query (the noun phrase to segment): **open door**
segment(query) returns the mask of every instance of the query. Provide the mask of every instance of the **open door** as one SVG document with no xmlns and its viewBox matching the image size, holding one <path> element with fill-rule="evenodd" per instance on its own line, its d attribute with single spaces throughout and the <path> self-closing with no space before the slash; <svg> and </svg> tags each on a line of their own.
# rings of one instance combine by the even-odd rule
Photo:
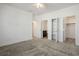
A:
<svg viewBox="0 0 79 59">
<path fill-rule="evenodd" d="M 52 40 L 54 40 L 58 41 L 58 28 L 59 26 L 58 25 L 59 23 L 57 18 L 53 19 L 52 20 Z"/>
</svg>

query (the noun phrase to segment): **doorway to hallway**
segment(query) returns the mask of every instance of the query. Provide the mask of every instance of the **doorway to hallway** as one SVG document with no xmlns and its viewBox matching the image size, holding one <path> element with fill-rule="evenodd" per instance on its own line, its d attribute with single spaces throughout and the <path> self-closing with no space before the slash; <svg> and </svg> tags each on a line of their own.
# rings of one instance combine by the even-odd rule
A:
<svg viewBox="0 0 79 59">
<path fill-rule="evenodd" d="M 42 33 L 42 38 L 48 38 L 48 28 L 47 24 L 48 26 L 47 22 L 49 22 L 47 20 L 44 20 L 42 21 L 41 22 Z"/>
</svg>

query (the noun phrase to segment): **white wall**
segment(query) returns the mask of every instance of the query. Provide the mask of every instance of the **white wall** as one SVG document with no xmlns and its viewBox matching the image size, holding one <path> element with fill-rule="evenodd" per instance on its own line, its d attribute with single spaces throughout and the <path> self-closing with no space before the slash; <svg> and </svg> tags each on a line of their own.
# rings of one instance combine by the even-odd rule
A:
<svg viewBox="0 0 79 59">
<path fill-rule="evenodd" d="M 42 29 L 41 28 L 41 20 L 38 20 L 34 21 L 34 36 L 37 38 L 41 38 L 42 37 L 41 34 Z"/>
<path fill-rule="evenodd" d="M 45 21 L 42 21 L 42 30 L 47 30 L 47 20 L 43 20 Z"/>
<path fill-rule="evenodd" d="M 48 35 L 48 39 L 51 40 L 52 39 L 51 34 L 52 36 L 52 27 L 51 23 L 52 25 L 52 20 L 48 20 L 47 24 L 48 22 L 47 26 L 48 30 L 47 29 Z"/>
<path fill-rule="evenodd" d="M 18 42 L 25 41 L 31 39 L 32 39 L 32 14 L 28 12 L 23 11 L 19 9 L 15 8 L 14 7 L 2 4 L 0 4 L 0 46 L 12 44 Z"/>
<path fill-rule="evenodd" d="M 78 24 L 79 20 L 79 5 L 75 5 L 75 6 L 70 7 L 59 10 L 52 12 L 47 13 L 40 15 L 36 16 L 36 20 L 50 20 L 54 18 L 55 17 L 59 18 L 59 27 L 60 25 L 59 31 L 61 35 L 60 34 L 59 41 L 63 41 L 63 29 L 64 31 L 63 26 L 63 21 L 64 17 L 69 16 L 76 16 L 77 23 L 76 26 L 76 34 L 75 32 L 76 36 L 76 45 L 79 45 L 79 35 L 78 37 L 79 33 L 79 22 Z M 50 33 L 51 35 L 51 29 L 50 31 L 51 28 L 48 30 L 48 35 L 51 39 Z M 48 25 L 48 27 L 51 27 L 49 24 L 51 24 L 50 22 Z M 60 40 L 60 38 L 61 38 L 61 39 Z"/>
</svg>

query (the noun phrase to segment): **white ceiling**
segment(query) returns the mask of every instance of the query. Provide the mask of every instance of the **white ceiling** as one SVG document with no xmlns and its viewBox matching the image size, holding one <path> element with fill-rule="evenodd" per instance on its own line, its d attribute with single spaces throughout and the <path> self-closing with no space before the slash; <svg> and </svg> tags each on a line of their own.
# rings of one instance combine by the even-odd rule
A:
<svg viewBox="0 0 79 59">
<path fill-rule="evenodd" d="M 38 9 L 34 7 L 33 6 L 34 3 L 9 3 L 7 4 L 18 8 L 23 10 L 31 12 L 36 15 L 42 14 L 48 12 L 54 11 L 68 7 L 78 4 L 79 3 L 45 3 L 43 4 L 47 7 Z"/>
</svg>

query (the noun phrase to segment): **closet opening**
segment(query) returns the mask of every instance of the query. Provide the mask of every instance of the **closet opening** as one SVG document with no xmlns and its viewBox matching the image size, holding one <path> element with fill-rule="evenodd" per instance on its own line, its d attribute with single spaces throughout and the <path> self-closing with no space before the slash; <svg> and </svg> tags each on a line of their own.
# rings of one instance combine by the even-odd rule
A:
<svg viewBox="0 0 79 59">
<path fill-rule="evenodd" d="M 64 22 L 64 42 L 68 44 L 74 44 L 75 46 L 75 39 L 76 41 L 75 36 L 75 31 L 76 33 L 75 28 L 76 24 L 76 20 L 75 16 L 67 16 L 69 17 L 65 17 Z"/>
</svg>

